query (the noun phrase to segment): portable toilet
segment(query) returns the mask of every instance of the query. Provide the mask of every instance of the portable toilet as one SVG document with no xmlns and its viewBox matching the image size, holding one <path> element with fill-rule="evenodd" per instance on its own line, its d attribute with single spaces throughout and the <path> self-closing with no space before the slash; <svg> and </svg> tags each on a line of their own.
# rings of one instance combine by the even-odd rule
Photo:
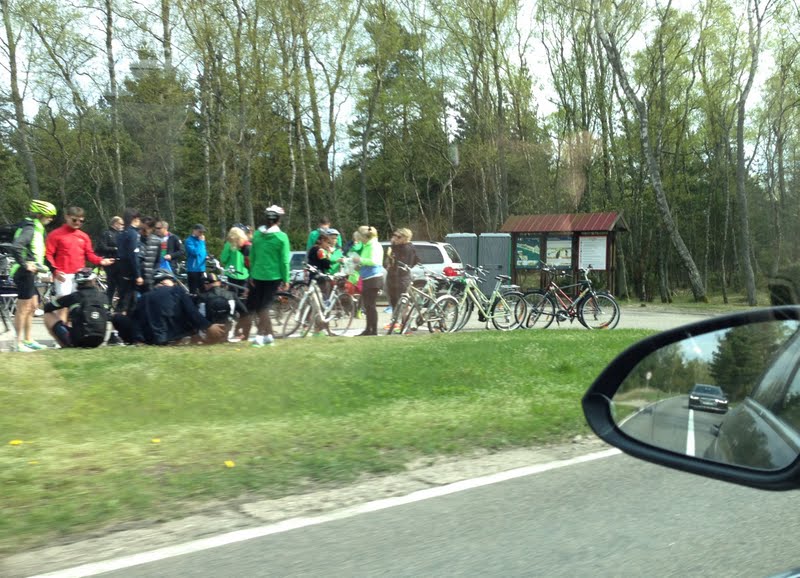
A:
<svg viewBox="0 0 800 578">
<path fill-rule="evenodd" d="M 478 236 L 473 233 L 454 233 L 446 235 L 445 241 L 454 247 L 460 256 L 463 264 L 467 264 L 473 266 L 477 266 L 478 262 Z"/>
<path fill-rule="evenodd" d="M 486 269 L 486 277 L 480 284 L 482 290 L 487 296 L 491 293 L 496 283 L 495 277 L 500 274 L 511 276 L 512 239 L 509 233 L 482 233 L 479 238 L 478 249 L 478 265 Z"/>
</svg>

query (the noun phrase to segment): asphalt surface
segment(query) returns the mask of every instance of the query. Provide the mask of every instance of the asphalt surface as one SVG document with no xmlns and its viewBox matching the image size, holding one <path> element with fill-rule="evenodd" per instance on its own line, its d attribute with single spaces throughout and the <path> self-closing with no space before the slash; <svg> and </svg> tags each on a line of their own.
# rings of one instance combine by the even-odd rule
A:
<svg viewBox="0 0 800 578">
<path fill-rule="evenodd" d="M 253 576 L 356 577 L 393 576 L 765 576 L 794 567 L 800 560 L 796 543 L 800 522 L 791 512 L 800 504 L 800 492 L 771 493 L 748 489 L 672 471 L 619 455 L 435 498 L 150 563 L 101 575 L 118 578 Z"/>
<path fill-rule="evenodd" d="M 720 414 L 692 410 L 688 410 L 688 396 L 681 395 L 649 405 L 631 416 L 620 424 L 622 430 L 633 438 L 677 453 L 702 457 L 715 440 L 712 428 L 721 424 L 724 416 Z"/>
</svg>

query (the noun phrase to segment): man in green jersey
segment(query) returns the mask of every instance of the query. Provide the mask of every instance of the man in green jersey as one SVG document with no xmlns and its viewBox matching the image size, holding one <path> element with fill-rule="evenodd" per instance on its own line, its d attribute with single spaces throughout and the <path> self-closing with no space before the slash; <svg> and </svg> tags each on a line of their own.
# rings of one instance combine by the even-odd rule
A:
<svg viewBox="0 0 800 578">
<path fill-rule="evenodd" d="M 290 278 L 290 248 L 288 236 L 278 227 L 285 211 L 280 207 L 273 205 L 266 209 L 264 223 L 254 234 L 250 255 L 250 286 L 247 304 L 248 312 L 257 315 L 258 330 L 254 344 L 257 348 L 274 344 L 269 308 L 276 292 L 287 288 Z M 250 329 L 246 327 L 244 331 L 246 335 Z"/>
<path fill-rule="evenodd" d="M 30 352 L 46 347 L 31 339 L 32 322 L 39 298 L 35 287 L 36 273 L 48 271 L 45 265 L 45 226 L 51 222 L 57 213 L 54 204 L 40 200 L 32 200 L 29 209 L 30 214 L 16 231 L 13 243 L 13 255 L 15 262 L 10 271 L 17 289 L 17 302 L 14 323 L 17 336 L 16 351 Z"/>
</svg>

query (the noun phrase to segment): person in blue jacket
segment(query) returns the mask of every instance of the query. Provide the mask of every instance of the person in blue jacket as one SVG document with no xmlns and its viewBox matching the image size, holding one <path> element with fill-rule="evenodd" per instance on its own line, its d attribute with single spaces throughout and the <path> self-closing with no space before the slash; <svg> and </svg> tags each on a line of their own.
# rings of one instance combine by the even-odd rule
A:
<svg viewBox="0 0 800 578">
<path fill-rule="evenodd" d="M 197 294 L 202 286 L 206 268 L 206 263 L 207 253 L 205 235 L 205 227 L 201 224 L 197 224 L 193 227 L 192 234 L 185 240 L 184 245 L 186 256 L 186 264 L 188 287 L 191 294 Z"/>
</svg>

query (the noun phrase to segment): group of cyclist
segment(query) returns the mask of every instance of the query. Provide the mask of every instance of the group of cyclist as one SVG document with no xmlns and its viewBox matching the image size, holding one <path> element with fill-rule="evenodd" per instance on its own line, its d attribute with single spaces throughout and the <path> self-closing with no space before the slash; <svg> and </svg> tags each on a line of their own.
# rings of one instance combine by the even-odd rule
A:
<svg viewBox="0 0 800 578">
<path fill-rule="evenodd" d="M 274 204 L 265 211 L 262 225 L 255 232 L 243 225 L 237 225 L 240 235 L 230 234 L 223 256 L 224 261 L 238 268 L 240 275 L 230 274 L 230 283 L 239 285 L 240 291 L 232 293 L 222 288 L 216 275 L 206 272 L 205 228 L 200 224 L 193 227 L 192 235 L 183 242 L 168 231 L 168 223 L 140 216 L 136 209 L 126 209 L 121 217 L 115 217 L 97 245 L 101 255 L 94 254 L 90 237 L 80 230 L 85 220 L 83 210 L 72 206 L 65 211 L 65 225 L 48 235 L 45 228 L 58 215 L 55 206 L 47 201 L 33 200 L 29 207 L 29 215 L 18 225 L 11 248 L 12 263 L 9 273 L 17 294 L 14 324 L 17 336 L 14 350 L 28 353 L 47 347 L 32 339 L 32 320 L 40 298 L 36 288 L 37 275 L 53 274 L 55 298 L 44 306 L 46 327 L 60 347 L 95 347 L 105 342 L 108 321 L 114 326 L 108 344 L 163 344 L 185 342 L 217 343 L 227 339 L 229 314 L 222 320 L 219 305 L 221 301 L 241 318 L 239 329 L 244 339 L 249 335 L 251 319 L 256 318 L 257 331 L 254 346 L 270 345 L 274 340 L 268 309 L 276 290 L 289 287 L 289 239 L 279 226 L 284 210 Z M 108 292 L 100 291 L 96 271 L 86 266 L 87 262 L 106 269 Z M 188 290 L 177 277 L 177 259 L 186 255 Z M 246 305 L 241 301 L 246 292 Z"/>
<path fill-rule="evenodd" d="M 274 204 L 264 212 L 262 224 L 255 230 L 239 223 L 228 231 L 218 264 L 225 274 L 225 287 L 214 273 L 206 272 L 205 226 L 197 223 L 184 241 L 169 232 L 167 221 L 143 217 L 134 209 L 126 209 L 121 217 L 114 217 L 98 242 L 98 255 L 93 252 L 91 241 L 81 228 L 85 220 L 83 210 L 72 206 L 65 211 L 65 225 L 47 236 L 45 228 L 56 216 L 57 210 L 49 201 L 33 200 L 27 217 L 19 226 L 14 239 L 12 277 L 17 290 L 15 326 L 17 333 L 16 351 L 33 351 L 44 348 L 31 338 L 31 324 L 38 297 L 35 286 L 37 274 L 51 272 L 55 281 L 55 300 L 45 305 L 45 325 L 60 347 L 96 347 L 105 341 L 107 322 L 113 325 L 108 344 L 218 343 L 227 340 L 250 340 L 255 348 L 274 345 L 275 339 L 270 308 L 277 292 L 289 290 L 291 250 L 288 236 L 279 228 L 285 211 Z M 343 247 L 340 233 L 323 217 L 319 227 L 310 232 L 307 244 L 307 262 L 323 274 L 345 273 L 350 292 L 357 295 L 367 323 L 359 336 L 378 335 L 377 299 L 386 282 L 390 308 L 395 306 L 411 282 L 410 268 L 420 262 L 411 243 L 412 232 L 405 228 L 396 229 L 385 252 L 374 227 L 360 226 Z M 107 289 L 104 294 L 98 287 L 96 270 L 86 267 L 87 262 L 106 269 Z M 186 286 L 178 276 L 178 261 L 186 257 Z M 230 327 L 233 318 L 239 318 L 234 328 Z M 255 324 L 255 337 L 250 336 Z"/>
</svg>

